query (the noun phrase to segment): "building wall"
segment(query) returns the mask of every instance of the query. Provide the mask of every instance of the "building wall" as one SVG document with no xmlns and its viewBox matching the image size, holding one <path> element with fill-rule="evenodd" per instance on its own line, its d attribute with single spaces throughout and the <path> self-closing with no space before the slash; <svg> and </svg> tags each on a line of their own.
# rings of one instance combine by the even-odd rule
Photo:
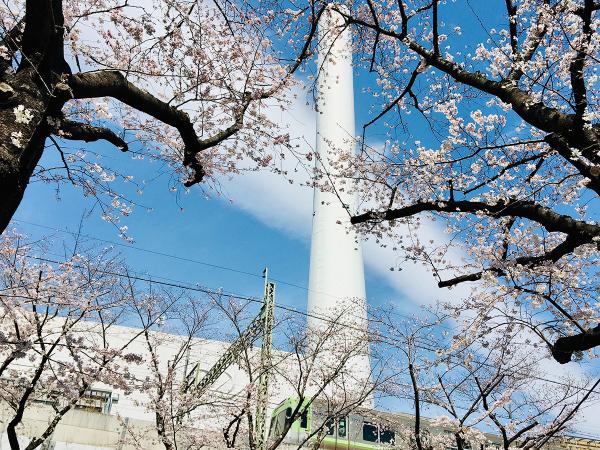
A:
<svg viewBox="0 0 600 450">
<path fill-rule="evenodd" d="M 154 413 L 145 406 L 149 399 L 146 393 L 134 390 L 128 393 L 102 383 L 95 383 L 94 388 L 111 392 L 113 401 L 109 411 L 104 414 L 80 409 L 71 410 L 61 421 L 52 437 L 53 450 L 67 449 L 72 450 L 100 450 L 109 449 L 127 450 L 135 448 L 127 443 L 126 435 L 140 437 L 143 441 L 141 447 L 149 450 L 165 448 L 156 444 L 158 437 L 154 424 Z M 236 399 L 243 399 L 249 382 L 247 373 L 233 363 L 205 395 L 207 398 Z M 224 342 L 200 339 L 194 339 L 189 354 L 188 370 L 192 369 L 196 363 L 200 364 L 201 371 L 208 371 L 229 346 L 230 342 Z M 29 436 L 39 436 L 46 427 L 52 410 L 48 405 L 37 404 L 27 408 L 19 433 L 25 443 Z M 137 381 L 152 377 L 150 366 L 146 362 L 150 360 L 145 341 L 140 335 L 127 348 L 127 352 L 142 356 L 142 364 L 132 364 L 128 367 L 131 374 Z M 153 337 L 161 341 L 158 347 L 159 362 L 164 368 L 174 356 L 180 346 L 183 337 L 159 332 L 152 332 Z M 294 394 L 291 386 L 285 379 L 274 374 L 271 383 L 268 418 L 272 409 L 284 399 Z M 113 326 L 108 337 L 113 348 L 124 344 L 139 334 L 140 330 L 135 328 L 119 326 Z M 12 415 L 9 406 L 0 402 L 0 450 L 10 449 L 5 431 L 6 426 Z M 92 323 L 85 323 L 82 332 L 93 333 L 96 325 Z M 253 358 L 260 355 L 260 348 L 253 348 L 249 350 Z M 30 363 L 26 357 L 17 362 L 24 368 Z M 295 369 L 291 366 L 282 372 L 288 374 Z M 275 356 L 282 352 L 274 352 Z M 182 369 L 181 380 L 184 374 Z"/>
</svg>

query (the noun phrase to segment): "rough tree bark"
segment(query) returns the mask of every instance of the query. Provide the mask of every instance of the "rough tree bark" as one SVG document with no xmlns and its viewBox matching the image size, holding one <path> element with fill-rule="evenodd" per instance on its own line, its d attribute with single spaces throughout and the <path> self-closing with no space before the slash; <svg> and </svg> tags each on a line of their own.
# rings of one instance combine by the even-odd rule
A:
<svg viewBox="0 0 600 450">
<path fill-rule="evenodd" d="M 46 117 L 58 115 L 65 100 L 64 83 L 60 83 L 68 73 L 68 66 L 64 60 L 63 45 L 63 18 L 61 2 L 49 0 L 37 1 L 29 0 L 26 4 L 26 18 L 23 31 L 21 31 L 23 23 L 19 23 L 3 37 L 3 44 L 9 51 L 9 58 L 14 57 L 17 52 L 21 51 L 21 61 L 16 73 L 0 72 L 1 93 L 0 98 L 0 134 L 4 137 L 0 142 L 0 188 L 3 194 L 0 199 L 0 229 L 4 230 L 22 199 L 30 177 L 43 152 L 44 143 L 49 133 Z M 33 116 L 28 123 L 15 122 L 14 110 L 19 104 L 30 110 Z M 11 65 L 11 61 L 3 59 L 0 63 L 4 69 Z"/>
</svg>

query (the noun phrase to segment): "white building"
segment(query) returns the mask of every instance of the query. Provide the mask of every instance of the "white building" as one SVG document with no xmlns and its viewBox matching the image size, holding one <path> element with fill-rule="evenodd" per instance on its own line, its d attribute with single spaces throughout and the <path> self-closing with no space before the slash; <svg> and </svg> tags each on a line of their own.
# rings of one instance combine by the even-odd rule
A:
<svg viewBox="0 0 600 450">
<path fill-rule="evenodd" d="M 91 450 L 149 448 L 165 449 L 163 445 L 159 445 L 154 413 L 150 407 L 149 392 L 137 390 L 127 393 L 102 383 L 96 383 L 69 413 L 65 415 L 48 441 L 45 448 L 59 450 Z M 207 401 L 222 404 L 243 402 L 249 381 L 247 373 L 236 364 L 232 364 L 203 397 Z M 28 443 L 30 437 L 41 435 L 54 415 L 48 399 L 38 398 L 34 404 L 26 409 L 22 425 L 18 430 L 24 444 Z M 207 371 L 227 349 L 231 343 L 194 339 L 190 346 L 188 368 L 199 362 L 202 371 Z M 154 377 L 150 365 L 150 355 L 143 336 L 138 336 L 127 348 L 127 352 L 141 355 L 141 362 L 128 367 L 133 380 L 131 384 Z M 184 337 L 152 331 L 150 336 L 160 342 L 156 347 L 163 370 L 182 344 Z M 269 414 L 273 407 L 293 393 L 288 382 L 275 373 L 272 380 Z M 112 328 L 108 336 L 112 348 L 116 348 L 138 335 L 140 329 L 119 326 Z M 0 450 L 10 449 L 5 431 L 7 422 L 15 415 L 6 403 L 0 403 L 0 430 L 2 434 Z M 219 419 L 230 420 L 230 417 L 216 417 L 206 410 L 195 414 L 205 418 L 197 424 L 202 430 L 212 426 L 221 433 Z M 32 363 L 27 360 L 19 363 L 24 371 L 30 369 Z M 250 352 L 255 358 L 260 354 L 260 348 L 251 348 Z M 138 447 L 132 446 L 131 441 L 137 436 L 141 441 Z M 88 323 L 86 333 L 94 333 L 94 324 Z M 177 388 L 183 383 L 183 369 L 177 382 Z M 217 415 L 225 409 L 216 408 Z"/>
</svg>

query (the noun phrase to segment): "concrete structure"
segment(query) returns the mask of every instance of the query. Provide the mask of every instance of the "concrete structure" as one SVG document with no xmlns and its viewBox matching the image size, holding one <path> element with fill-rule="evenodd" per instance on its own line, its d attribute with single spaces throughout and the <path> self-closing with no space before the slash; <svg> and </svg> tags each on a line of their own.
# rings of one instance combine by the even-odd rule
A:
<svg viewBox="0 0 600 450">
<path fill-rule="evenodd" d="M 340 341 L 355 337 L 367 329 L 365 282 L 361 244 L 349 221 L 350 215 L 357 209 L 357 194 L 353 191 L 351 182 L 343 175 L 352 172 L 352 167 L 341 166 L 344 154 L 355 155 L 355 127 L 351 31 L 345 26 L 343 16 L 330 7 L 322 16 L 319 27 L 317 94 L 317 116 L 316 163 L 317 183 L 328 186 L 327 190 L 315 189 L 314 194 L 308 298 L 309 327 L 317 332 L 325 326 L 320 316 L 335 318 L 342 313 L 344 322 L 350 328 L 347 336 L 340 336 Z M 370 370 L 368 347 L 363 355 L 355 357 L 349 364 L 349 370 L 357 379 L 357 383 L 362 386 L 369 377 Z"/>
<path fill-rule="evenodd" d="M 97 382 L 81 401 L 60 422 L 44 450 L 105 450 L 109 449 L 126 450 L 137 448 L 153 450 L 165 447 L 159 443 L 153 411 L 148 408 L 149 396 L 147 392 L 136 390 L 127 393 L 108 385 Z M 239 405 L 243 404 L 249 380 L 246 372 L 234 363 L 217 381 L 203 398 L 220 405 L 234 404 Z M 44 431 L 53 412 L 48 399 L 40 398 L 38 402 L 27 408 L 19 434 L 25 444 L 29 437 L 38 436 Z M 199 362 L 202 371 L 208 371 L 231 343 L 193 338 L 189 355 L 188 368 Z M 152 377 L 149 354 L 143 336 L 138 336 L 127 348 L 126 352 L 141 355 L 141 363 L 128 365 L 133 384 Z M 294 393 L 291 383 L 297 370 L 283 362 L 285 377 L 274 375 L 269 403 L 268 417 L 275 406 Z M 156 344 L 160 367 L 166 367 L 167 361 L 172 360 L 185 337 L 153 331 L 151 335 Z M 198 428 L 202 430 L 212 426 L 217 432 L 221 433 L 221 421 L 228 421 L 232 418 L 220 417 L 227 407 L 198 411 L 198 416 L 205 419 L 198 421 Z M 115 325 L 110 330 L 107 338 L 113 348 L 119 347 L 140 333 L 140 329 Z M 0 450 L 10 449 L 5 431 L 7 423 L 13 416 L 13 412 L 6 403 L 0 402 Z M 97 324 L 86 322 L 81 331 L 89 334 L 98 333 Z M 15 365 L 24 371 L 31 370 L 28 360 L 24 359 Z M 251 348 L 250 356 L 258 360 L 261 348 Z M 131 443 L 134 436 L 142 441 L 136 448 Z M 288 354 L 274 351 L 274 357 L 278 359 Z M 183 382 L 184 371 L 182 363 L 179 379 Z"/>
<path fill-rule="evenodd" d="M 573 436 L 567 436 L 559 439 L 559 445 L 561 449 L 568 450 L 596 450 L 600 449 L 600 440 L 598 440 Z"/>
</svg>

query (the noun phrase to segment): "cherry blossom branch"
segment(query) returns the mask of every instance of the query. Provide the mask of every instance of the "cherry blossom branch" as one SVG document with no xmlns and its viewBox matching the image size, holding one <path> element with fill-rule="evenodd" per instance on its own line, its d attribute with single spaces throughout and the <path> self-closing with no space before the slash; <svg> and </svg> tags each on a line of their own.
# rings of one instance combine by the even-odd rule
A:
<svg viewBox="0 0 600 450">
<path fill-rule="evenodd" d="M 511 48 L 513 55 L 517 55 L 518 51 L 518 45 L 517 28 L 516 15 L 517 9 L 511 0 L 505 0 L 508 17 L 510 37 L 510 42 Z"/>
<path fill-rule="evenodd" d="M 480 392 L 477 396 L 471 403 L 469 408 L 460 421 L 461 427 L 470 415 L 475 412 L 480 400 L 483 400 L 484 395 L 490 395 L 500 384 L 505 378 L 505 374 L 500 374 L 501 365 L 497 370 L 493 377 L 486 385 L 482 390 L 480 386 Z M 479 382 L 477 381 L 477 376 L 475 379 L 479 387 Z M 469 376 L 474 375 L 472 372 Z"/>
<path fill-rule="evenodd" d="M 555 426 L 544 437 L 541 442 L 537 444 L 534 448 L 537 449 L 541 449 L 557 432 L 561 430 L 564 426 L 575 414 L 595 389 L 600 383 L 600 378 L 594 384 L 571 411 Z"/>
<path fill-rule="evenodd" d="M 587 54 L 587 47 L 589 44 L 593 33 L 591 27 L 592 16 L 594 3 L 592 0 L 585 0 L 584 6 L 581 16 L 583 20 L 583 26 L 582 28 L 583 36 L 579 45 L 576 55 L 570 64 L 569 69 L 574 100 L 575 100 L 575 109 L 578 127 L 583 126 L 584 121 L 583 117 L 587 108 L 587 91 L 584 78 L 584 67 Z"/>
<path fill-rule="evenodd" d="M 409 372 L 413 391 L 414 399 L 415 414 L 414 425 L 415 438 L 417 450 L 423 450 L 423 447 L 421 439 L 420 422 L 421 418 L 420 413 L 420 409 L 419 388 L 417 382 L 413 365 L 409 362 Z"/>
<path fill-rule="evenodd" d="M 184 184 L 190 186 L 201 181 L 204 175 L 204 171 L 197 157 L 200 152 L 214 146 L 230 137 L 240 130 L 243 124 L 243 116 L 253 98 L 248 94 L 244 94 L 242 101 L 234 116 L 234 123 L 225 129 L 208 138 L 200 140 L 197 135 L 187 113 L 167 104 L 146 91 L 137 87 L 127 80 L 125 76 L 118 71 L 100 71 L 75 74 L 70 77 L 68 83 L 72 91 L 73 98 L 78 99 L 105 97 L 112 97 L 178 130 L 184 143 L 184 153 L 183 164 L 193 170 L 193 177 Z"/>
<path fill-rule="evenodd" d="M 24 20 L 22 17 L 11 29 L 4 33 L 0 39 L 0 45 L 6 48 L 7 54 L 0 52 L 0 68 L 2 69 L 2 73 L 11 66 L 11 62 L 15 55 L 18 51 L 20 46 L 23 33 L 22 29 L 24 24 Z"/>
<path fill-rule="evenodd" d="M 205 139 L 199 139 L 187 113 L 160 100 L 148 92 L 135 86 L 120 72 L 115 70 L 81 73 L 69 76 L 68 84 L 75 99 L 106 97 L 112 97 L 178 130 L 184 143 L 183 165 L 192 169 L 191 177 L 183 183 L 187 187 L 199 183 L 205 175 L 202 165 L 198 160 L 198 155 L 203 151 L 213 147 L 233 136 L 243 127 L 245 113 L 252 101 L 265 99 L 273 95 L 286 83 L 289 76 L 293 75 L 307 55 L 312 39 L 316 32 L 318 20 L 325 8 L 325 6 L 315 13 L 313 5 L 313 13 L 314 19 L 302 50 L 288 70 L 285 78 L 266 91 L 254 93 L 244 92 L 239 99 L 239 103 L 233 112 L 233 121 L 228 127 Z"/>
<path fill-rule="evenodd" d="M 515 216 L 528 219 L 537 222 L 550 232 L 560 232 L 572 236 L 579 236 L 583 240 L 591 242 L 594 237 L 600 236 L 600 226 L 577 220 L 565 215 L 559 214 L 550 208 L 530 201 L 499 201 L 493 204 L 477 201 L 459 200 L 461 201 L 422 201 L 405 207 L 378 212 L 370 211 L 351 217 L 351 224 L 387 221 L 410 217 L 422 212 L 471 213 L 482 213 L 491 217 L 511 217 Z"/>
<path fill-rule="evenodd" d="M 242 408 L 238 414 L 233 414 L 233 418 L 226 427 L 223 428 L 224 439 L 228 448 L 234 448 L 236 439 L 240 428 L 241 422 L 246 413 L 246 408 Z M 249 398 L 251 393 L 248 391 L 246 401 L 249 402 Z M 233 434 L 230 438 L 231 429 L 234 425 Z"/>
<path fill-rule="evenodd" d="M 409 19 L 406 14 L 406 11 L 403 0 L 397 0 L 398 7 L 401 15 L 401 36 L 406 36 L 408 33 L 408 19 Z"/>
<path fill-rule="evenodd" d="M 438 0 L 432 0 L 432 22 L 433 44 L 433 54 L 437 56 L 440 54 L 439 47 L 439 43 L 438 20 Z"/>
<path fill-rule="evenodd" d="M 289 68 L 287 72 L 288 77 L 294 74 L 298 70 L 304 59 L 308 56 L 311 44 L 315 35 L 316 35 L 318 24 L 322 15 L 325 10 L 327 6 L 325 5 L 317 11 L 315 11 L 315 2 L 311 2 L 311 26 L 307 35 L 303 46 L 299 54 L 296 58 L 294 62 Z"/>
<path fill-rule="evenodd" d="M 488 403 L 487 398 L 489 394 L 486 389 L 482 387 L 478 377 L 474 377 L 477 386 L 480 392 L 481 397 L 483 406 L 488 415 L 499 429 L 502 435 L 504 449 L 508 449 L 510 443 L 507 434 L 506 429 L 498 419 L 493 411 L 490 407 Z"/>
<path fill-rule="evenodd" d="M 57 338 L 47 347 L 44 342 L 42 336 L 43 332 L 42 328 L 47 317 L 41 323 L 34 308 L 35 329 L 37 336 L 37 342 L 39 342 L 41 350 L 41 358 L 27 386 L 23 391 L 19 400 L 16 406 L 14 415 L 7 424 L 6 431 L 11 448 L 20 449 L 20 444 L 18 440 L 16 428 L 21 422 L 24 416 L 26 406 L 44 372 L 52 354 L 65 334 L 73 328 L 84 316 L 86 312 L 82 312 L 72 321 L 66 320 L 62 326 Z"/>
<path fill-rule="evenodd" d="M 575 154 L 567 142 L 561 136 L 554 133 L 552 133 L 543 138 L 551 147 L 574 167 L 579 171 L 579 173 L 590 180 L 586 186 L 595 192 L 600 196 L 600 166 L 586 163 L 582 158 Z"/>
<path fill-rule="evenodd" d="M 372 53 L 370 67 L 369 71 L 372 72 L 374 71 L 374 68 L 376 56 L 376 52 L 380 37 L 380 34 L 377 30 L 372 49 Z M 379 23 L 377 15 L 375 9 L 371 0 L 367 0 L 367 4 L 371 13 L 373 19 L 378 29 L 379 27 Z"/>
<path fill-rule="evenodd" d="M 523 63 L 530 62 L 542 42 L 543 37 L 546 35 L 548 27 L 543 22 L 540 14 L 536 23 L 531 28 L 529 41 L 526 46 L 525 52 L 517 54 L 517 61 Z M 516 81 L 520 80 L 524 73 L 520 65 L 514 66 L 514 64 L 506 78 L 508 80 Z"/>
<path fill-rule="evenodd" d="M 595 347 L 600 346 L 600 325 L 598 325 L 594 328 L 574 335 L 562 337 L 557 340 L 551 348 L 552 355 L 556 361 L 562 364 L 565 364 L 571 361 L 573 353 L 588 350 Z"/>
<path fill-rule="evenodd" d="M 566 318 L 572 323 L 583 333 L 587 332 L 565 309 L 548 294 L 541 294 L 535 291 L 522 286 L 517 285 L 514 289 L 533 295 L 540 296 L 550 303 L 553 306 Z"/>
<path fill-rule="evenodd" d="M 510 170 L 514 168 L 522 165 L 531 161 L 538 159 L 543 158 L 543 155 L 537 154 L 529 157 L 518 160 L 505 166 L 493 176 L 463 191 L 464 194 L 467 194 L 483 187 L 487 185 L 491 182 L 501 177 Z"/>
<path fill-rule="evenodd" d="M 580 241 L 575 238 L 568 238 L 551 250 L 540 255 L 536 256 L 525 256 L 517 258 L 513 260 L 504 260 L 507 266 L 512 265 L 519 265 L 531 268 L 548 261 L 556 262 L 565 255 L 569 254 L 579 246 L 590 242 L 588 241 Z M 490 267 L 478 272 L 462 275 L 446 280 L 438 281 L 438 287 L 441 288 L 451 287 L 464 282 L 473 281 L 477 281 L 481 279 L 484 272 L 492 272 L 499 276 L 507 276 L 506 271 L 496 267 Z"/>
<path fill-rule="evenodd" d="M 63 150 L 53 136 L 49 136 L 49 139 L 53 144 L 57 150 L 59 154 L 68 178 L 70 182 L 74 185 L 76 185 L 75 179 L 73 177 L 71 171 L 71 169 L 68 164 Z"/>
<path fill-rule="evenodd" d="M 356 17 L 351 16 L 339 10 L 349 23 L 365 27 L 389 37 L 397 39 L 423 58 L 426 63 L 449 75 L 457 81 L 497 97 L 506 103 L 510 103 L 517 114 L 534 126 L 548 132 L 559 132 L 569 129 L 573 124 L 574 119 L 573 115 L 563 113 L 557 109 L 549 107 L 540 102 L 532 102 L 529 94 L 519 88 L 511 81 L 495 81 L 489 79 L 479 72 L 469 72 L 457 63 L 448 60 L 424 47 L 413 40 L 402 36 L 398 33 L 389 29 L 380 27 Z"/>
<path fill-rule="evenodd" d="M 585 12 L 585 8 L 589 6 L 586 4 L 585 6 L 576 8 L 573 12 L 575 14 L 581 16 L 583 16 Z M 600 3 L 598 2 L 591 2 L 591 10 L 593 11 L 600 10 Z"/>
<path fill-rule="evenodd" d="M 387 105 L 377 116 L 368 122 L 363 126 L 363 142 L 364 140 L 364 132 L 367 128 L 378 120 L 396 106 L 400 100 L 402 100 L 406 94 L 410 92 L 418 75 L 420 72 L 418 66 L 412 73 L 408 83 L 404 89 L 398 97 Z"/>
<path fill-rule="evenodd" d="M 354 24 L 370 29 L 376 33 L 395 39 L 423 58 L 424 63 L 434 67 L 445 73 L 458 82 L 475 88 L 485 93 L 495 96 L 505 103 L 510 104 L 515 112 L 530 124 L 548 133 L 557 133 L 566 138 L 570 145 L 584 150 L 582 154 L 592 161 L 600 161 L 600 157 L 597 152 L 599 144 L 596 129 L 586 129 L 582 132 L 574 132 L 578 115 L 565 113 L 554 107 L 550 107 L 539 101 L 535 101 L 529 93 L 519 88 L 516 82 L 520 76 L 515 77 L 515 72 L 508 77 L 499 81 L 491 80 L 479 72 L 470 72 L 457 63 L 444 58 L 438 53 L 427 49 L 414 40 L 394 30 L 383 27 L 378 23 L 371 23 L 342 11 L 338 10 L 346 19 L 347 23 Z"/>
</svg>

